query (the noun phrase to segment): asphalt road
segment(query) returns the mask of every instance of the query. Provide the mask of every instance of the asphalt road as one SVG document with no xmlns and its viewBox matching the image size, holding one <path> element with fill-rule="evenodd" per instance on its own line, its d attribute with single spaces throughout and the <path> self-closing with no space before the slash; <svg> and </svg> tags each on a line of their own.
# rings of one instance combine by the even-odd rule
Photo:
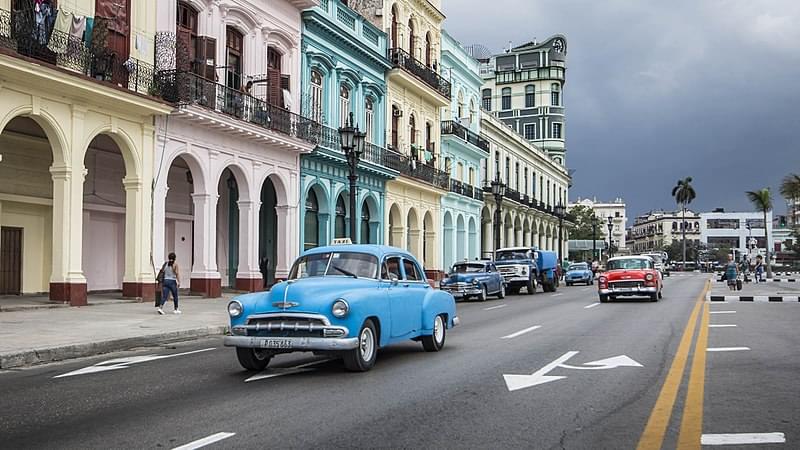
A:
<svg viewBox="0 0 800 450">
<path fill-rule="evenodd" d="M 800 338 L 795 330 L 800 314 L 800 304 L 711 304 L 697 301 L 707 278 L 699 274 L 667 278 L 663 301 L 627 300 L 600 305 L 593 287 L 562 287 L 557 294 L 518 295 L 482 303 L 458 303 L 462 325 L 450 331 L 443 352 L 425 353 L 420 344 L 411 342 L 381 350 L 374 370 L 359 374 L 346 372 L 341 362 L 307 354 L 283 355 L 274 359 L 268 370 L 258 375 L 242 371 L 232 349 L 224 348 L 218 338 L 0 373 L 0 448 L 173 448 L 206 438 L 209 448 L 344 448 L 367 447 L 412 448 L 534 448 L 607 449 L 636 448 L 646 428 L 664 448 L 685 447 L 686 442 L 699 446 L 700 433 L 784 433 L 786 442 L 775 447 L 796 448 L 800 443 L 800 396 L 795 382 L 800 364 Z M 689 327 L 690 351 L 682 352 L 679 345 L 691 316 L 699 319 Z M 674 362 L 686 358 L 686 369 L 675 378 Z M 676 381 L 674 407 L 669 401 L 669 380 Z M 698 351 L 706 348 L 746 347 L 750 350 Z M 666 400 L 669 409 L 654 408 Z M 741 448 L 765 448 L 763 443 Z"/>
</svg>

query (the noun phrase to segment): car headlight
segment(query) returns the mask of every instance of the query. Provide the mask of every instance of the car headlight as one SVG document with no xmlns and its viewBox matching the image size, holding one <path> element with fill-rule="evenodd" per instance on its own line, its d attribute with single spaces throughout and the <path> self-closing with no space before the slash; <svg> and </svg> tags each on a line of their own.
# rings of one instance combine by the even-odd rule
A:
<svg viewBox="0 0 800 450">
<path fill-rule="evenodd" d="M 522 276 L 527 275 L 527 268 L 523 267 L 521 271 Z"/>
<path fill-rule="evenodd" d="M 229 302 L 227 309 L 230 316 L 231 317 L 236 318 L 234 317 L 239 317 L 243 312 L 243 308 L 242 304 L 238 301 L 236 300 L 232 300 L 234 301 Z"/>
<path fill-rule="evenodd" d="M 472 282 L 473 285 L 478 285 L 479 283 L 480 282 L 476 279 L 473 279 Z"/>
<path fill-rule="evenodd" d="M 346 300 L 342 299 L 338 299 L 333 303 L 332 310 L 333 315 L 338 318 L 342 318 L 346 316 L 349 311 L 349 305 Z"/>
<path fill-rule="evenodd" d="M 648 281 L 653 281 L 654 279 L 654 278 L 653 274 L 649 273 L 647 275 L 646 273 L 645 279 Z"/>
<path fill-rule="evenodd" d="M 598 279 L 599 283 L 603 284 L 607 282 L 607 278 L 605 277 L 601 277 Z"/>
</svg>

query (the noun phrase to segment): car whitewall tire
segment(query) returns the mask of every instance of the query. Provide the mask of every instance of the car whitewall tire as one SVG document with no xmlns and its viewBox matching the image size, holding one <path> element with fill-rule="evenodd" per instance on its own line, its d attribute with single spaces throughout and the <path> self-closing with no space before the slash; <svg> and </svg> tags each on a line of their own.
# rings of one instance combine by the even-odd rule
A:
<svg viewBox="0 0 800 450">
<path fill-rule="evenodd" d="M 367 320 L 359 331 L 357 348 L 348 351 L 344 356 L 344 364 L 347 369 L 351 371 L 358 371 L 362 372 L 370 370 L 374 366 L 377 355 L 378 345 L 377 333 L 375 326 L 371 320 Z"/>
<path fill-rule="evenodd" d="M 431 336 L 422 336 L 422 343 L 425 350 L 429 352 L 437 352 L 442 349 L 445 343 L 446 335 L 446 323 L 443 315 L 438 315 L 434 320 L 434 324 Z"/>
</svg>

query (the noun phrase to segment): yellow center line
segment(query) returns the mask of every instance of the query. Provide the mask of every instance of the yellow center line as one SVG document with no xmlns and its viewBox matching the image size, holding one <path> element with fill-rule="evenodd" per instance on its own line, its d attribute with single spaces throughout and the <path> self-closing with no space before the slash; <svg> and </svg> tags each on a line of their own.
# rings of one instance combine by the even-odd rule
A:
<svg viewBox="0 0 800 450">
<path fill-rule="evenodd" d="M 637 450 L 654 450 L 661 449 L 666 431 L 685 369 L 698 316 L 706 297 L 710 284 L 708 280 L 705 287 L 698 297 L 692 311 L 681 339 L 674 359 L 639 442 Z"/>
<path fill-rule="evenodd" d="M 703 416 L 704 386 L 709 323 L 709 306 L 707 302 L 703 309 L 700 327 L 695 346 L 686 399 L 681 424 L 677 448 L 684 449 L 700 449 L 702 432 Z"/>
</svg>

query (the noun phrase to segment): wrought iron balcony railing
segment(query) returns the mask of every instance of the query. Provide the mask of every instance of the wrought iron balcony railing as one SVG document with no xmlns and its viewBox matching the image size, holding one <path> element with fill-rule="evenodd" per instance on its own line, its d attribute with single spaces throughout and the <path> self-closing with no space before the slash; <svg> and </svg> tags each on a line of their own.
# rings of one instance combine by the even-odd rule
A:
<svg viewBox="0 0 800 450">
<path fill-rule="evenodd" d="M 454 135 L 459 137 L 463 140 L 472 144 L 488 153 L 490 150 L 490 146 L 488 140 L 486 140 L 457 122 L 451 120 L 441 122 L 441 133 L 444 135 Z"/>
<path fill-rule="evenodd" d="M 320 138 L 318 144 L 319 147 L 323 147 L 335 151 L 344 155 L 342 148 L 338 130 L 327 126 L 321 126 Z M 366 142 L 364 152 L 361 156 L 361 161 L 368 161 L 376 165 L 388 167 L 386 161 L 388 150 L 377 145 Z"/>
<path fill-rule="evenodd" d="M 431 164 L 425 163 L 416 158 L 410 157 L 387 149 L 384 158 L 384 165 L 399 172 L 404 175 L 420 180 L 435 186 L 441 189 L 450 190 L 450 178 L 448 173 L 438 169 Z"/>
<path fill-rule="evenodd" d="M 393 48 L 389 50 L 389 58 L 394 67 L 403 69 L 421 80 L 436 91 L 441 95 L 449 100 L 451 97 L 451 83 L 442 77 L 432 69 L 427 66 L 404 50 L 399 48 Z"/>
<path fill-rule="evenodd" d="M 454 179 L 450 179 L 450 192 L 458 194 L 471 198 L 475 198 L 475 188 L 469 184 Z M 480 192 L 480 190 L 477 191 Z"/>
<path fill-rule="evenodd" d="M 315 144 L 320 141 L 321 126 L 318 122 L 301 116 L 283 108 L 277 107 L 243 92 L 212 81 L 190 72 L 168 70 L 159 72 L 157 79 L 158 89 L 163 99 L 180 106 L 191 105 L 199 105 L 252 124 Z"/>
<path fill-rule="evenodd" d="M 157 95 L 154 89 L 154 73 L 153 66 L 133 58 L 122 58 L 114 51 L 105 46 L 104 28 L 110 19 L 96 17 L 94 23 L 96 29 L 93 33 L 93 40 L 91 46 L 87 47 L 82 38 L 76 38 L 67 33 L 53 29 L 53 25 L 46 22 L 37 23 L 33 9 L 24 9 L 11 11 L 0 9 L 0 47 L 22 56 L 34 59 L 99 81 L 108 83 L 147 95 Z"/>
</svg>

